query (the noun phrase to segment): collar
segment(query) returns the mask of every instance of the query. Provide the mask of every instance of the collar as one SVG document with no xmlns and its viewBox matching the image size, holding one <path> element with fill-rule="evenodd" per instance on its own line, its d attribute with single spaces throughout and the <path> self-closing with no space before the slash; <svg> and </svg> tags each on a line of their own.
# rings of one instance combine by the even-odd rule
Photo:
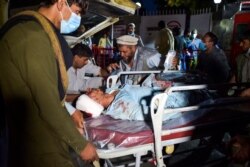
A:
<svg viewBox="0 0 250 167">
<path fill-rule="evenodd" d="M 134 61 L 137 59 L 138 55 L 138 48 L 137 46 L 134 56 Z"/>
</svg>

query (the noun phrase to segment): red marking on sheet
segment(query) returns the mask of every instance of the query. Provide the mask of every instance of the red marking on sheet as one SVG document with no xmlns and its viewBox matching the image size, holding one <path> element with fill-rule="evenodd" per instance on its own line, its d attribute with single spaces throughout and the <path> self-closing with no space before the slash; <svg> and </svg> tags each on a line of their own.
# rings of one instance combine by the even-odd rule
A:
<svg viewBox="0 0 250 167">
<path fill-rule="evenodd" d="M 123 112 L 125 112 L 123 113 L 127 112 L 128 108 L 128 104 L 127 104 L 122 101 L 120 101 L 119 103 L 118 101 L 117 107 L 115 108 L 117 108 L 121 107 Z"/>
</svg>

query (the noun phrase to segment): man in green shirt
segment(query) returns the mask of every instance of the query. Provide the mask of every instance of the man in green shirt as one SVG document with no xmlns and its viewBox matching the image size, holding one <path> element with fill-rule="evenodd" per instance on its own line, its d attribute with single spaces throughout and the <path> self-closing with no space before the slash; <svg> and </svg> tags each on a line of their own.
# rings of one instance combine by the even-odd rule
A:
<svg viewBox="0 0 250 167">
<path fill-rule="evenodd" d="M 8 166 L 33 167 L 46 167 L 50 166 L 67 167 L 74 167 L 73 163 L 69 153 L 69 148 L 75 151 L 83 160 L 92 161 L 98 159 L 95 147 L 85 139 L 77 130 L 69 114 L 63 105 L 64 101 L 65 92 L 67 88 L 67 75 L 66 70 L 71 64 L 66 61 L 72 59 L 68 45 L 60 33 L 69 33 L 75 30 L 79 25 L 80 14 L 84 14 L 88 6 L 88 0 L 44 0 L 38 12 L 31 11 L 24 13 L 9 20 L 0 32 L 0 99 L 3 99 L 1 103 L 5 113 L 7 126 L 8 138 Z"/>
</svg>

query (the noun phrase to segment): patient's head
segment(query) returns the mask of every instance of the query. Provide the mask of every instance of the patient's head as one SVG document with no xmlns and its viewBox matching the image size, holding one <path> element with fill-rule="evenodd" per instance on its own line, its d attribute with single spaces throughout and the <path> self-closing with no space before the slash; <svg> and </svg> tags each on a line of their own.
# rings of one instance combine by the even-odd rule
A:
<svg viewBox="0 0 250 167">
<path fill-rule="evenodd" d="M 92 99 L 98 103 L 102 105 L 102 101 L 103 101 L 105 94 L 103 90 L 102 92 L 102 90 L 98 88 L 97 89 L 95 88 L 91 88 L 93 89 L 89 89 L 87 92 L 87 95 Z"/>
<path fill-rule="evenodd" d="M 99 89 L 93 88 L 91 89 L 89 89 L 86 94 L 92 99 L 96 102 L 100 104 L 105 108 L 106 108 L 110 105 L 114 98 L 115 94 L 108 94 L 104 92 L 104 91 L 98 88 Z"/>
<path fill-rule="evenodd" d="M 86 95 L 84 94 L 82 95 L 78 98 L 78 99 L 76 103 L 76 108 L 87 113 L 92 115 L 92 117 L 96 117 L 100 115 L 104 109 L 104 107 L 96 102 L 92 99 Z"/>
</svg>

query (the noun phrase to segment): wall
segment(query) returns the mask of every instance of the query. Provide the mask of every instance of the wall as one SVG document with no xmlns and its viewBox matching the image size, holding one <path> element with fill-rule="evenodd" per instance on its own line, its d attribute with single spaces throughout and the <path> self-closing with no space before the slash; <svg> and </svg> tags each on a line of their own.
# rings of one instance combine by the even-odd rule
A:
<svg viewBox="0 0 250 167">
<path fill-rule="evenodd" d="M 201 36 L 202 36 L 207 32 L 212 30 L 212 12 L 211 14 L 210 10 L 205 9 L 197 11 L 194 14 L 193 12 L 190 18 L 190 30 L 196 29 L 198 30 L 198 34 Z"/>
<path fill-rule="evenodd" d="M 143 16 L 131 16 L 123 18 L 121 18 L 119 22 L 114 26 L 114 31 L 118 34 L 123 32 L 126 27 L 127 23 L 132 22 L 136 23 L 136 33 L 140 35 L 141 36 L 144 43 L 147 47 L 154 48 L 154 39 L 158 29 L 157 27 L 160 20 L 164 20 L 166 24 L 169 28 L 173 28 L 174 26 L 178 26 L 182 28 L 183 32 L 186 26 L 190 26 L 190 30 L 194 29 L 195 27 L 198 31 L 200 36 L 204 35 L 206 32 L 211 31 L 212 27 L 212 14 L 210 10 L 211 9 L 202 9 L 200 10 L 194 11 L 189 18 L 190 18 L 190 20 L 186 20 L 186 14 L 184 10 L 169 10 L 155 11 L 151 11 L 143 13 Z M 116 25 L 118 25 L 117 30 L 116 29 Z"/>
<path fill-rule="evenodd" d="M 178 26 L 182 28 L 186 27 L 185 26 L 185 21 L 186 15 L 184 14 L 174 14 L 172 15 L 163 15 L 147 16 L 143 16 L 141 17 L 140 34 L 142 38 L 145 45 L 152 48 L 154 47 L 154 43 L 153 43 L 155 36 L 158 31 L 158 22 L 161 20 L 165 21 L 167 27 L 171 28 L 175 26 Z"/>
</svg>

